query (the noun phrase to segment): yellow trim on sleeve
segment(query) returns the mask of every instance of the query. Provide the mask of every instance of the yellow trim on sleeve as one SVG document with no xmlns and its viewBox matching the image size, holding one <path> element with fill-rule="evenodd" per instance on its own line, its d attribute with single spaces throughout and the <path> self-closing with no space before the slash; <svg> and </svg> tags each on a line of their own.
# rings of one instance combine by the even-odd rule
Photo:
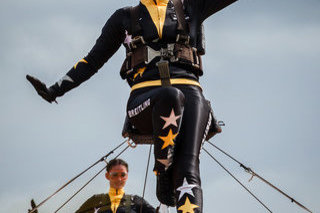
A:
<svg viewBox="0 0 320 213">
<path fill-rule="evenodd" d="M 74 69 L 76 69 L 78 64 L 82 62 L 83 63 L 89 63 L 84 59 L 82 59 L 74 65 Z"/>
</svg>

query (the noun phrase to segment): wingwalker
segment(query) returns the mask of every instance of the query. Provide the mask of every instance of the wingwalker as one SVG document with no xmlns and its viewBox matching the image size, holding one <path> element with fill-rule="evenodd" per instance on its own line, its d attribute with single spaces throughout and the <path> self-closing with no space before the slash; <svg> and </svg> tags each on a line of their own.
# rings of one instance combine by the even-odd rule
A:
<svg viewBox="0 0 320 213">
<path fill-rule="evenodd" d="M 203 23 L 207 18 L 236 1 L 237 0 L 141 0 L 137 6 L 121 8 L 112 15 L 103 27 L 102 32 L 96 43 L 87 56 L 74 65 L 64 77 L 49 88 L 39 80 L 27 74 L 27 79 L 31 82 L 40 96 L 50 103 L 87 80 L 101 68 L 119 48 L 123 44 L 126 49 L 126 56 L 120 72 L 121 77 L 127 81 L 131 88 L 131 92 L 127 105 L 127 116 L 123 136 L 151 135 L 154 146 L 155 165 L 153 169 L 157 177 L 156 195 L 160 202 L 169 206 L 176 206 L 178 212 L 193 212 L 198 213 L 203 212 L 203 204 L 201 184 L 199 169 L 199 155 L 202 144 L 205 140 L 217 133 L 221 132 L 221 128 L 216 123 L 210 103 L 204 98 L 198 78 L 203 75 L 201 56 L 205 54 L 204 41 Z"/>
</svg>

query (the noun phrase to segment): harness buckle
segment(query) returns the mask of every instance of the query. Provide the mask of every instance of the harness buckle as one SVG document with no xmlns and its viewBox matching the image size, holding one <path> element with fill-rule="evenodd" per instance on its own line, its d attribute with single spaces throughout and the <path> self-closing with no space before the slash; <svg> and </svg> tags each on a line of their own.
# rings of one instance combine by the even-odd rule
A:
<svg viewBox="0 0 320 213">
<path fill-rule="evenodd" d="M 162 48 L 159 50 L 158 51 L 148 46 L 146 46 L 147 52 L 147 56 L 145 62 L 145 64 L 149 64 L 153 59 L 157 57 L 161 57 L 163 59 L 167 59 L 173 62 L 177 61 L 177 60 L 174 53 L 175 44 L 169 44 L 168 43 L 167 48 Z"/>
<path fill-rule="evenodd" d="M 163 58 L 169 59 L 174 56 L 174 44 L 169 44 L 168 43 L 167 48 L 161 48 L 160 51 L 160 56 Z"/>
<path fill-rule="evenodd" d="M 188 45 L 190 41 L 190 37 L 189 35 L 177 34 L 176 41 L 178 43 Z"/>
<path fill-rule="evenodd" d="M 200 68 L 201 64 L 201 60 L 200 62 L 201 59 L 198 54 L 197 51 L 197 49 L 193 47 L 192 49 L 193 59 L 192 66 L 196 68 Z"/>
<path fill-rule="evenodd" d="M 147 55 L 146 59 L 145 64 L 149 64 L 153 59 L 161 55 L 160 51 L 157 51 L 152 48 L 148 46 L 146 46 L 147 51 Z"/>
<path fill-rule="evenodd" d="M 134 37 L 130 43 L 130 47 L 131 49 L 135 49 L 140 46 L 146 44 L 146 43 L 142 36 L 136 36 L 135 39 Z"/>
</svg>

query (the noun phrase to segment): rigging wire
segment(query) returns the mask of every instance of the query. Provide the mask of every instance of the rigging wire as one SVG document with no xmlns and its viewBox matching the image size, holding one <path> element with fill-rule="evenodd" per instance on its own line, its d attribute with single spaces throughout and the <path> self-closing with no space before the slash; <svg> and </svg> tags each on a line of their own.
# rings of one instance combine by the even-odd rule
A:
<svg viewBox="0 0 320 213">
<path fill-rule="evenodd" d="M 144 183 L 143 192 L 142 201 L 141 199 L 140 213 L 142 213 L 142 206 L 145 194 L 146 185 L 148 173 L 150 160 L 151 153 L 152 147 L 152 143 L 150 146 L 148 159 L 146 171 Z"/>
<path fill-rule="evenodd" d="M 94 163 L 86 169 L 80 173 L 63 185 L 57 190 L 52 194 L 46 198 L 46 199 L 39 203 L 39 204 L 29 211 L 29 213 L 33 213 L 34 212 L 45 203 L 59 192 L 75 180 L 85 173 L 100 162 L 105 160 L 108 156 L 114 153 L 114 151 L 115 151 L 125 143 L 126 143 L 126 140 L 120 144 L 107 154 Z M 121 152 L 120 154 L 122 154 Z"/>
<path fill-rule="evenodd" d="M 220 167 L 221 167 L 234 179 L 250 194 L 265 208 L 271 213 L 273 212 L 256 196 L 245 186 L 227 169 L 217 160 L 204 148 L 202 148 L 212 159 L 218 163 Z"/>
<path fill-rule="evenodd" d="M 209 144 L 227 156 L 231 159 L 236 162 L 248 173 L 252 175 L 251 179 L 249 181 L 255 176 L 271 187 L 276 190 L 289 199 L 290 199 L 291 202 L 295 203 L 300 207 L 309 212 L 311 213 L 313 212 L 306 207 L 284 192 L 277 187 L 272 184 L 268 181 L 256 173 L 250 168 L 246 166 L 236 159 L 229 154 L 224 151 L 209 141 L 207 141 Z"/>
<path fill-rule="evenodd" d="M 237 163 L 247 172 L 252 175 L 251 179 L 249 181 L 255 176 L 276 190 L 296 204 L 308 212 L 312 213 L 312 211 L 278 188 L 262 177 L 256 173 L 250 168 L 246 166 L 226 152 L 221 149 L 209 141 L 207 141 L 209 144 Z M 38 205 L 31 210 L 29 210 L 29 213 L 33 213 L 41 206 L 46 202 L 71 183 L 82 175 L 100 162 L 104 161 L 108 164 L 106 160 L 108 156 L 112 154 L 127 141 L 126 140 L 123 142 L 107 154 L 101 158 L 96 162 L 70 180 L 51 195 L 44 200 Z M 251 195 L 265 208 L 271 213 L 273 212 L 256 196 L 246 187 L 227 169 L 203 147 L 201 148 L 221 167 L 234 179 Z M 63 204 L 54 212 L 56 213 L 60 210 L 70 201 L 105 169 L 106 169 L 106 165 L 97 173 Z M 146 185 L 151 153 L 152 145 L 150 147 L 147 165 L 144 184 L 143 193 L 143 200 L 144 198 Z M 117 158 L 127 150 L 130 146 L 129 145 L 121 151 L 115 158 Z M 142 213 L 142 204 L 139 212 Z"/>
<path fill-rule="evenodd" d="M 64 203 L 53 213 L 57 213 L 60 210 L 70 201 L 81 191 L 94 179 L 103 171 L 105 170 L 107 166 L 105 166 L 96 174 L 86 183 L 75 193 Z"/>
<path fill-rule="evenodd" d="M 117 158 L 126 151 L 129 147 L 128 145 L 127 147 L 120 152 L 115 158 L 116 159 Z"/>
<path fill-rule="evenodd" d="M 106 165 L 97 173 L 86 183 L 75 193 L 64 203 L 53 213 L 57 213 L 60 210 L 70 201 L 81 191 L 93 180 L 103 171 L 105 170 L 107 166 L 109 164 L 106 162 L 107 165 Z M 123 152 L 127 150 L 129 146 L 128 146 L 122 150 L 115 158 L 118 158 Z"/>
</svg>

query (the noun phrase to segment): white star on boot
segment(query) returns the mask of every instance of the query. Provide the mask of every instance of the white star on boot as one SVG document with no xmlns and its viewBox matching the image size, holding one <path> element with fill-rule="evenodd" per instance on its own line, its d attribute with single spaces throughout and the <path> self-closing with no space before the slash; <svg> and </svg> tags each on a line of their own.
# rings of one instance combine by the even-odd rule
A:
<svg viewBox="0 0 320 213">
<path fill-rule="evenodd" d="M 188 194 L 194 197 L 194 195 L 192 191 L 192 187 L 193 188 L 198 186 L 194 184 L 190 184 L 188 183 L 186 178 L 184 178 L 183 185 L 177 188 L 177 191 L 180 191 L 179 199 L 177 200 L 180 200 L 184 194 Z"/>
</svg>

